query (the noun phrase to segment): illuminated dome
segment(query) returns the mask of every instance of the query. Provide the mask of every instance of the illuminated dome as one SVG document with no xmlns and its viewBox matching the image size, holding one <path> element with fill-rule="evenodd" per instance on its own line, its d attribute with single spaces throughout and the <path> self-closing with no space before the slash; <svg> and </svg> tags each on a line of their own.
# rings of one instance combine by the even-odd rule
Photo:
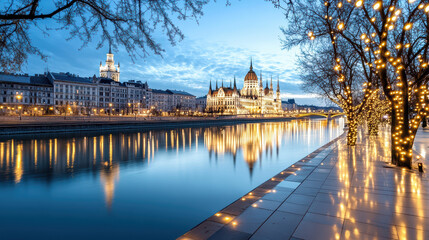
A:
<svg viewBox="0 0 429 240">
<path fill-rule="evenodd" d="M 252 62 L 251 60 L 250 68 L 249 72 L 246 75 L 244 81 L 249 80 L 258 80 L 256 73 L 253 70 Z"/>
</svg>

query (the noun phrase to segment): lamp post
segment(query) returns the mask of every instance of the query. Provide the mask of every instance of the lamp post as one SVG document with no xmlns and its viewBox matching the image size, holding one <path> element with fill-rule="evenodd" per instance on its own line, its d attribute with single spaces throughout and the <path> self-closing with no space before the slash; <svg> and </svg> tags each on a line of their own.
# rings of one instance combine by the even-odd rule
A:
<svg viewBox="0 0 429 240">
<path fill-rule="evenodd" d="M 19 112 L 20 120 L 22 120 L 22 107 L 20 106 L 18 106 Z"/>
<path fill-rule="evenodd" d="M 135 116 L 135 120 L 137 120 L 137 115 L 139 112 L 139 107 L 140 103 L 137 103 L 137 109 L 135 113 L 134 112 Z"/>
<path fill-rule="evenodd" d="M 109 103 L 109 122 L 111 119 L 112 107 L 112 103 Z"/>
<path fill-rule="evenodd" d="M 20 114 L 20 120 L 22 120 L 22 107 L 20 106 L 18 107 Z M 21 102 L 22 96 L 22 95 L 17 94 L 16 99 L 17 97 L 18 102 Z"/>
</svg>

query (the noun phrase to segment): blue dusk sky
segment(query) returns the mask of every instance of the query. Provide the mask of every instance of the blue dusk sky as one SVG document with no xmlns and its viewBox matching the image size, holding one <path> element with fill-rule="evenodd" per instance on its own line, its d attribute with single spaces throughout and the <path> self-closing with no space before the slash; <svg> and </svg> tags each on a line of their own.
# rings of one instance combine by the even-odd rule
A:
<svg viewBox="0 0 429 240">
<path fill-rule="evenodd" d="M 284 16 L 280 10 L 274 8 L 271 3 L 260 0 L 233 0 L 231 6 L 225 6 L 225 1 L 219 0 L 204 6 L 204 15 L 198 21 L 190 20 L 177 22 L 185 36 L 184 40 L 171 47 L 164 35 L 157 38 L 165 50 L 163 57 L 152 55 L 145 58 L 138 58 L 133 62 L 123 48 L 113 50 L 115 63 L 121 62 L 121 81 L 126 81 L 131 79 L 147 81 L 150 88 L 184 90 L 199 97 L 207 94 L 210 78 L 214 85 L 216 80 L 221 84 L 222 79 L 227 86 L 236 75 L 238 88 L 242 87 L 244 77 L 249 69 L 250 60 L 252 56 L 254 69 L 258 75 L 262 71 L 264 82 L 272 76 L 276 81 L 279 74 L 282 99 L 294 98 L 298 104 L 306 104 L 325 105 L 324 101 L 315 96 L 304 93 L 300 88 L 301 81 L 295 70 L 296 55 L 300 49 L 282 50 L 280 27 L 285 24 Z M 23 66 L 22 71 L 29 74 L 42 73 L 47 69 L 54 72 L 69 72 L 85 76 L 99 75 L 98 70 L 100 61 L 105 61 L 108 50 L 107 45 L 100 49 L 96 49 L 96 43 L 92 42 L 80 50 L 81 42 L 77 40 L 66 40 L 68 33 L 62 31 L 50 32 L 48 36 L 34 30 L 31 35 L 33 43 L 43 51 L 48 57 L 46 62 L 35 56 L 30 56 L 26 65 Z"/>
</svg>

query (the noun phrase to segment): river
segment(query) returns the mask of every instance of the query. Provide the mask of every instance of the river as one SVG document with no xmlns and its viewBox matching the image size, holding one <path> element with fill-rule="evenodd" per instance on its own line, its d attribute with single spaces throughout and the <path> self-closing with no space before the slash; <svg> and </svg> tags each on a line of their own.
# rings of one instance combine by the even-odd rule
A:
<svg viewBox="0 0 429 240">
<path fill-rule="evenodd" d="M 331 119 L 306 119 L 281 122 L 240 124 L 231 126 L 186 128 L 148 131 L 142 132 L 89 134 L 77 136 L 42 136 L 38 138 L 9 139 L 0 141 L 0 239 L 174 239 L 268 179 L 339 135 L 343 132 L 344 118 Z"/>
</svg>

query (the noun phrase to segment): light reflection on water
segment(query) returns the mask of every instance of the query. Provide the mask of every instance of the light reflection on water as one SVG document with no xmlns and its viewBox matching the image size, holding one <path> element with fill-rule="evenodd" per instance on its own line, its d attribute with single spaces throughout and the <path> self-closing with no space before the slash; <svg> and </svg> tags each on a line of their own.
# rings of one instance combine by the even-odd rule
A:
<svg viewBox="0 0 429 240">
<path fill-rule="evenodd" d="M 66 239 L 81 238 L 95 238 L 114 239 L 119 237 L 130 238 L 172 239 L 179 236 L 195 225 L 323 144 L 342 133 L 343 119 L 331 120 L 295 120 L 286 122 L 243 124 L 231 126 L 200 128 L 189 128 L 127 133 L 117 133 L 71 137 L 49 137 L 37 139 L 16 139 L 0 142 L 0 213 L 0 232 L 7 238 L 62 238 Z"/>
</svg>

